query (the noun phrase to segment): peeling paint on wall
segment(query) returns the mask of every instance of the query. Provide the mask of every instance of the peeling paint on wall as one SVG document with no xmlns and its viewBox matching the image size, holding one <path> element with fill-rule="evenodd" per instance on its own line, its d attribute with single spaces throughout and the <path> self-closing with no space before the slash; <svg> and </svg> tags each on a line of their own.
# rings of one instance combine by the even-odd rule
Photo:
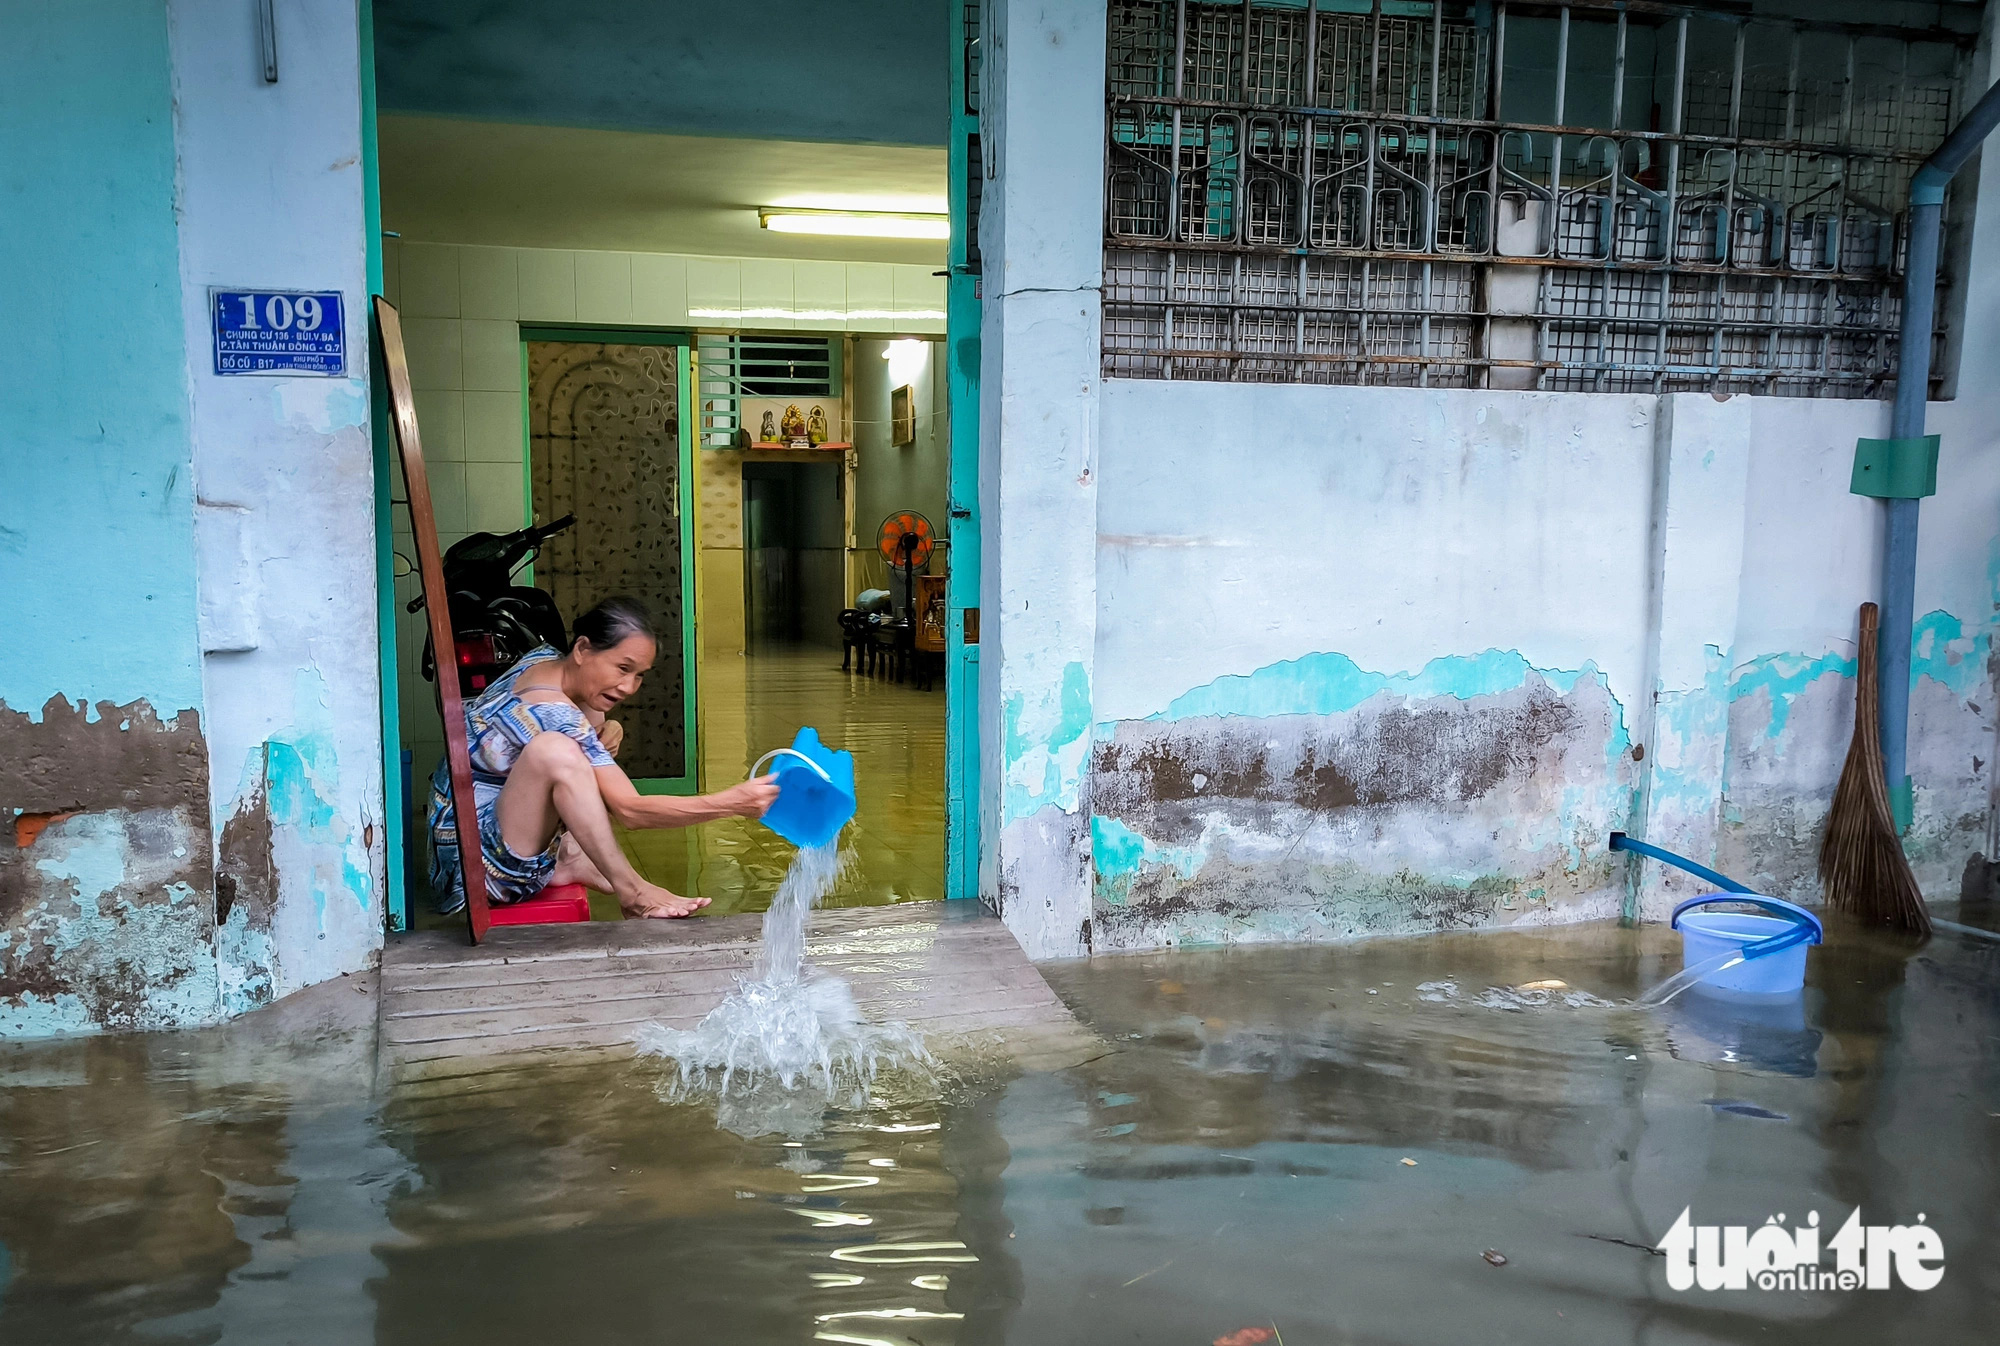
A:
<svg viewBox="0 0 2000 1346">
<path fill-rule="evenodd" d="M 147 702 L 100 703 L 93 712 L 57 697 L 47 702 L 37 720 L 0 702 L 0 761 L 7 763 L 5 808 L 15 821 L 11 838 L 0 838 L 0 1037 L 114 1029 L 150 1029 L 213 1021 L 218 1013 L 206 749 L 196 712 L 188 709 L 163 722 Z"/>
<path fill-rule="evenodd" d="M 220 831 L 217 855 L 216 890 L 217 959 L 223 1012 L 230 1016 L 271 1001 L 275 982 L 275 953 L 270 930 L 277 903 L 277 875 L 273 857 L 272 828 L 265 771 L 260 766 L 253 784 L 240 795 L 233 813 Z"/>
<path fill-rule="evenodd" d="M 289 724 L 250 750 L 219 841 L 217 885 L 218 956 L 225 1013 L 236 1014 L 353 968 L 356 952 L 379 943 L 382 919 L 377 886 L 371 876 L 372 839 L 365 819 L 345 815 L 337 742 L 325 685 L 316 670 L 306 669 L 296 676 Z"/>
<path fill-rule="evenodd" d="M 1031 699 L 1021 691 L 1009 692 L 1004 702 L 1004 728 L 1007 769 L 1004 822 L 1011 823 L 1051 803 L 1067 812 L 1076 809 L 1086 761 L 1091 720 L 1091 699 L 1088 674 L 1082 664 L 1073 660 L 1064 666 L 1059 684 Z"/>
<path fill-rule="evenodd" d="M 1817 859 L 1826 817 L 1853 731 L 1855 659 L 1850 651 L 1763 656 L 1739 665 L 1730 678 L 1727 780 L 1719 864 L 1758 890 L 1795 900 L 1818 902 Z M 1910 711 L 1910 769 L 1918 784 L 1917 809 L 1904 845 L 1922 887 L 1934 901 L 1955 895 L 1969 855 L 1983 856 L 1991 820 L 1992 751 L 1996 726 L 1991 624 L 1970 633 L 1959 617 L 1934 609 L 1915 623 Z"/>
<path fill-rule="evenodd" d="M 1624 711 L 1597 670 L 1537 670 L 1514 651 L 1435 659 L 1416 674 L 1371 673 L 1339 653 L 1315 654 L 1193 689 L 1158 717 L 1098 727 L 1090 785 L 1096 947 L 1333 938 L 1617 914 L 1623 866 L 1604 851 L 1605 836 L 1626 824 L 1634 785 Z"/>
</svg>

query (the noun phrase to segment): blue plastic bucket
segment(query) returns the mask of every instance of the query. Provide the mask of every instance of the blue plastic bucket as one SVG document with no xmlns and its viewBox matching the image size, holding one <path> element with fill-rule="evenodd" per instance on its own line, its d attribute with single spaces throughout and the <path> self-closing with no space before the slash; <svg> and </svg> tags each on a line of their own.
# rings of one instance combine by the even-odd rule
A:
<svg viewBox="0 0 2000 1346">
<path fill-rule="evenodd" d="M 750 774 L 755 778 L 766 762 L 773 762 L 780 795 L 761 819 L 765 825 L 785 839 L 802 848 L 822 846 L 834 840 L 856 811 L 853 758 L 848 752 L 825 749 L 813 727 L 801 728 L 791 748 L 774 750 L 760 759 Z"/>
<path fill-rule="evenodd" d="M 1821 942 L 1820 922 L 1801 908 L 1752 895 L 1719 893 L 1684 904 L 1675 914 L 1673 924 L 1683 936 L 1683 968 L 1689 968 L 1741 950 L 1745 957 L 1740 963 L 1704 975 L 1699 982 L 1701 989 L 1760 996 L 1794 994 L 1803 988 L 1808 946 Z M 1787 912 L 1778 917 L 1730 912 L 1688 910 L 1704 902 L 1750 902 Z"/>
</svg>

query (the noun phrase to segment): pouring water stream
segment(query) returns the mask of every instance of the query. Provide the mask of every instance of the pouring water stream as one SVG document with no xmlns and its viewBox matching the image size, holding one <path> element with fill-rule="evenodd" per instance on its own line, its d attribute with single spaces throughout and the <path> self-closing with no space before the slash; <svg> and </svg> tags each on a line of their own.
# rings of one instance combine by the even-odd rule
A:
<svg viewBox="0 0 2000 1346">
<path fill-rule="evenodd" d="M 919 1034 L 900 1022 L 875 1024 L 865 1021 L 845 980 L 813 970 L 806 960 L 806 928 L 810 913 L 832 891 L 849 866 L 852 854 L 841 852 L 838 835 L 822 845 L 800 847 L 763 918 L 761 948 L 753 977 L 741 978 L 721 1003 L 690 1030 L 647 1024 L 637 1036 L 639 1052 L 674 1062 L 675 1069 L 660 1089 L 672 1101 L 711 1096 L 719 1103 L 721 1124 L 744 1135 L 811 1129 L 826 1106 L 858 1106 L 880 1075 L 892 1071 L 930 1081 L 938 1065 Z M 759 768 L 779 753 L 790 753 L 826 779 L 827 773 L 807 756 L 782 748 L 758 761 Z"/>
</svg>

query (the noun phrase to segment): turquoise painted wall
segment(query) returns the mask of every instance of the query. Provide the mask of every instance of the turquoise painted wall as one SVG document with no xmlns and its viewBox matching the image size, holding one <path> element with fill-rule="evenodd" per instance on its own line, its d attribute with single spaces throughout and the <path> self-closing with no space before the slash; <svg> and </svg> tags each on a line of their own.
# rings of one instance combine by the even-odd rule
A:
<svg viewBox="0 0 2000 1346">
<path fill-rule="evenodd" d="M 627 0 L 376 0 L 375 21 L 379 107 L 384 111 L 456 116 L 479 120 L 767 139 L 927 145 L 944 144 L 948 77 L 945 42 L 957 7 L 945 0 L 746 0 L 721 10 Z"/>
<path fill-rule="evenodd" d="M 0 299 L 0 630 L 0 827 L 27 813 L 45 822 L 0 843 L 0 1037 L 116 1029 L 161 1029 L 214 1020 L 220 1004 L 214 945 L 215 893 L 203 674 L 198 635 L 193 448 L 179 237 L 175 96 L 167 5 L 161 0 L 73 0 L 6 7 L 0 54 L 0 252 L 9 268 Z"/>
<path fill-rule="evenodd" d="M 193 483 L 175 209 L 175 150 L 165 4 L 67 0 L 61 5 L 9 5 L 0 53 L 0 255 L 8 258 L 8 279 L 0 288 L 0 459 L 7 468 L 0 509 L 0 701 L 34 716 L 51 695 L 121 703 L 148 698 L 163 716 L 201 705 L 193 535 Z"/>
</svg>

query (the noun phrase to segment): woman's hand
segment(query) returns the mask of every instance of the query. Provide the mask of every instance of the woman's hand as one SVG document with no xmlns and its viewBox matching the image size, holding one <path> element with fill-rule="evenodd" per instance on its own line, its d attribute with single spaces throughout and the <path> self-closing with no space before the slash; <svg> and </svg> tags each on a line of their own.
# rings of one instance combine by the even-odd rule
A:
<svg viewBox="0 0 2000 1346">
<path fill-rule="evenodd" d="M 622 744 L 624 733 L 621 723 L 606 719 L 596 730 L 600 743 L 611 756 L 616 757 Z"/>
<path fill-rule="evenodd" d="M 744 782 L 719 793 L 717 799 L 733 815 L 751 819 L 761 819 L 778 797 L 777 777 L 775 773 Z"/>
<path fill-rule="evenodd" d="M 715 792 L 693 797 L 641 796 L 621 767 L 613 764 L 594 769 L 601 798 L 614 820 L 628 828 L 684 827 L 731 817 L 761 819 L 778 797 L 777 776 L 768 775 Z"/>
</svg>

